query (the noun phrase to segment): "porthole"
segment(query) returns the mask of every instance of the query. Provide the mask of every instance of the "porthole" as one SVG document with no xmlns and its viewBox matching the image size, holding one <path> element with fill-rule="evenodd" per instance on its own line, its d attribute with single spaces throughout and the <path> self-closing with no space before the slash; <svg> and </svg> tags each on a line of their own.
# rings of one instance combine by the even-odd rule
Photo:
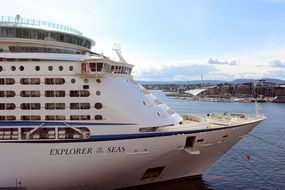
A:
<svg viewBox="0 0 285 190">
<path fill-rule="evenodd" d="M 41 70 L 40 69 L 40 66 L 36 66 L 35 69 L 37 71 Z"/>
<path fill-rule="evenodd" d="M 22 67 L 21 65 L 19 68 L 20 71 L 23 71 L 24 69 L 23 65 Z"/>
<path fill-rule="evenodd" d="M 71 80 L 71 84 L 72 82 L 74 84 L 76 81 L 73 77 Z"/>
<path fill-rule="evenodd" d="M 88 79 L 84 79 L 84 83 L 88 83 L 90 81 Z"/>
<path fill-rule="evenodd" d="M 96 79 L 96 80 L 97 83 L 101 83 L 101 80 L 100 79 Z"/>
<path fill-rule="evenodd" d="M 53 67 L 52 66 L 48 66 L 48 70 L 51 71 L 53 70 Z"/>
<path fill-rule="evenodd" d="M 96 95 L 98 96 L 102 94 L 101 93 L 100 91 L 96 91 Z"/>
<path fill-rule="evenodd" d="M 58 70 L 59 68 L 59 71 L 63 71 L 63 66 L 59 66 Z"/>
<path fill-rule="evenodd" d="M 69 66 L 69 70 L 72 71 L 73 71 L 73 66 Z"/>
<path fill-rule="evenodd" d="M 0 72 L 3 71 L 3 67 L 1 65 L 0 68 Z"/>
<path fill-rule="evenodd" d="M 95 115 L 95 120 L 102 120 L 103 119 L 102 115 Z"/>
<path fill-rule="evenodd" d="M 102 108 L 102 104 L 97 102 L 96 104 L 95 102 L 95 109 L 101 109 Z"/>
<path fill-rule="evenodd" d="M 11 66 L 11 70 L 14 71 L 16 70 L 16 67 L 15 66 Z"/>
</svg>

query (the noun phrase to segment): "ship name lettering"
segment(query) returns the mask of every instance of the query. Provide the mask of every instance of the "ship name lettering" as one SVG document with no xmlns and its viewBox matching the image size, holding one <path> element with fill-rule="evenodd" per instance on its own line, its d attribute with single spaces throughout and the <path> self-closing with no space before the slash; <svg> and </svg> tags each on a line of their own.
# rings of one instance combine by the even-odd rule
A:
<svg viewBox="0 0 285 190">
<path fill-rule="evenodd" d="M 93 152 L 92 153 L 92 148 L 70 148 L 66 149 L 50 149 L 49 155 L 53 155 L 51 156 L 58 155 L 73 155 L 88 154 L 92 154 Z"/>
<path fill-rule="evenodd" d="M 126 146 L 117 147 L 113 146 L 114 147 L 108 147 L 108 151 L 106 151 L 110 153 L 121 152 L 125 152 L 126 148 Z"/>
</svg>

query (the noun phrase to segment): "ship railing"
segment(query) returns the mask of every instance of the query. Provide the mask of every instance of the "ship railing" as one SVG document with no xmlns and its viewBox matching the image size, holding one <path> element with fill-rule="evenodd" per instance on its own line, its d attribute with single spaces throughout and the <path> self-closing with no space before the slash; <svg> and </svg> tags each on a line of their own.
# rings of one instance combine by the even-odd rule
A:
<svg viewBox="0 0 285 190">
<path fill-rule="evenodd" d="M 71 27 L 66 26 L 64 25 L 56 24 L 56 23 L 39 20 L 22 18 L 12 17 L 1 16 L 0 19 L 0 26 L 1 24 L 1 23 L 8 24 L 13 24 L 14 26 L 19 25 L 29 25 L 36 26 L 47 27 L 59 30 L 66 31 L 72 33 L 74 33 L 78 35 L 82 35 L 82 33 L 78 30 Z"/>
</svg>

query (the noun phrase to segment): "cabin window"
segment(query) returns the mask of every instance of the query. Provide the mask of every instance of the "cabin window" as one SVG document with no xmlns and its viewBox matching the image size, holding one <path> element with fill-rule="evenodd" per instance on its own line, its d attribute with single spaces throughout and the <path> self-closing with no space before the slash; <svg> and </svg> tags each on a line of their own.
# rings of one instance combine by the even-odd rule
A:
<svg viewBox="0 0 285 190">
<path fill-rule="evenodd" d="M 5 110 L 6 108 L 6 107 L 5 103 L 0 103 L 0 110 Z"/>
<path fill-rule="evenodd" d="M 24 85 L 39 85 L 40 83 L 40 78 L 21 78 L 20 81 L 21 84 Z"/>
<path fill-rule="evenodd" d="M 50 110 L 57 109 L 61 110 L 65 109 L 65 103 L 46 103 L 45 105 L 45 109 Z"/>
<path fill-rule="evenodd" d="M 15 97 L 15 95 L 16 95 L 14 91 L 0 91 L 0 97 Z"/>
<path fill-rule="evenodd" d="M 21 91 L 20 94 L 21 97 L 40 97 L 40 91 L 31 91 L 27 90 L 25 91 Z"/>
<path fill-rule="evenodd" d="M 103 119 L 102 115 L 95 115 L 94 119 L 95 117 L 95 120 L 102 120 Z"/>
<path fill-rule="evenodd" d="M 22 115 L 21 118 L 21 120 L 41 120 L 41 116 L 39 115 Z"/>
<path fill-rule="evenodd" d="M 81 63 L 81 72 L 82 74 L 86 74 L 87 72 L 87 63 Z"/>
<path fill-rule="evenodd" d="M 29 109 L 34 110 L 40 110 L 41 108 L 41 107 L 40 103 L 23 103 L 20 105 L 21 109 L 26 110 L 31 110 Z"/>
<path fill-rule="evenodd" d="M 70 103 L 70 109 L 90 109 L 90 103 Z"/>
<path fill-rule="evenodd" d="M 16 107 L 14 103 L 0 103 L 0 110 L 14 110 Z"/>
<path fill-rule="evenodd" d="M 55 91 L 55 97 L 65 97 L 65 91 Z"/>
<path fill-rule="evenodd" d="M 90 115 L 71 115 L 70 118 L 70 120 L 90 120 Z"/>
<path fill-rule="evenodd" d="M 54 78 L 47 78 L 46 77 L 45 82 L 46 85 L 50 85 L 54 84 Z"/>
<path fill-rule="evenodd" d="M 45 97 L 65 97 L 65 91 L 45 91 Z"/>
<path fill-rule="evenodd" d="M 101 72 L 103 68 L 103 64 L 104 63 L 100 62 L 98 63 L 97 64 L 97 72 Z"/>
<path fill-rule="evenodd" d="M 41 70 L 40 69 L 40 66 L 36 66 L 35 69 L 37 71 Z"/>
<path fill-rule="evenodd" d="M 15 79 L 11 78 L 6 78 L 6 83 L 7 85 L 11 85 L 15 84 Z"/>
<path fill-rule="evenodd" d="M 11 116 L 13 115 L 9 116 L 6 116 L 6 120 L 16 120 L 16 116 Z"/>
<path fill-rule="evenodd" d="M 55 91 L 45 91 L 45 97 L 54 97 L 55 95 L 54 96 L 55 92 L 54 94 Z"/>
<path fill-rule="evenodd" d="M 3 120 L 1 121 L 6 120 L 16 120 L 16 116 L 9 115 L 7 116 L 2 116 L 4 115 L 0 116 L 0 120 Z"/>
<path fill-rule="evenodd" d="M 20 137 L 19 136 L 18 128 L 0 128 L 0 140 L 16 140 Z"/>
<path fill-rule="evenodd" d="M 55 78 L 55 83 L 56 85 L 60 85 L 65 83 L 65 79 L 63 78 Z"/>
<path fill-rule="evenodd" d="M 22 67 L 21 65 L 19 68 L 20 71 L 23 71 L 24 69 L 23 65 Z"/>
<path fill-rule="evenodd" d="M 69 70 L 72 71 L 73 71 L 73 66 L 69 66 Z"/>
<path fill-rule="evenodd" d="M 98 103 L 95 103 L 94 107 L 95 105 L 95 109 L 101 109 L 102 108 L 102 104 L 97 102 Z"/>
<path fill-rule="evenodd" d="M 51 71 L 53 70 L 53 67 L 52 66 L 48 66 L 48 70 Z"/>
<path fill-rule="evenodd" d="M 11 78 L 0 78 L 0 85 L 6 85 L 4 84 L 8 85 L 12 85 L 15 84 L 15 79 Z"/>
<path fill-rule="evenodd" d="M 96 72 L 96 64 L 94 63 L 89 63 L 90 70 L 93 72 Z"/>
<path fill-rule="evenodd" d="M 73 85 L 76 81 L 76 79 L 72 78 L 71 81 L 71 82 Z"/>
<path fill-rule="evenodd" d="M 101 79 L 96 79 L 97 84 L 98 83 L 101 83 Z"/>
<path fill-rule="evenodd" d="M 112 65 L 111 68 L 111 69 L 110 73 L 114 73 L 115 68 L 116 67 Z"/>
<path fill-rule="evenodd" d="M 46 115 L 45 118 L 45 120 L 65 120 L 66 119 L 65 115 Z"/>
<path fill-rule="evenodd" d="M 101 92 L 100 91 L 96 91 L 96 95 L 99 96 L 101 95 Z"/>
<path fill-rule="evenodd" d="M 16 70 L 16 67 L 15 66 L 11 66 L 11 70 L 14 71 Z"/>
<path fill-rule="evenodd" d="M 87 90 L 71 90 L 70 93 L 70 97 L 88 97 L 90 94 L 91 93 Z"/>
<path fill-rule="evenodd" d="M 3 67 L 1 65 L 0 67 L 0 72 L 4 71 L 3 70 Z"/>
<path fill-rule="evenodd" d="M 14 91 L 6 91 L 6 97 L 15 97 L 15 95 L 16 95 Z"/>
<path fill-rule="evenodd" d="M 59 71 L 63 71 L 63 66 L 59 66 L 58 70 L 59 68 Z"/>
<path fill-rule="evenodd" d="M 48 85 L 61 85 L 65 83 L 65 79 L 63 78 L 45 78 L 45 84 Z"/>
</svg>

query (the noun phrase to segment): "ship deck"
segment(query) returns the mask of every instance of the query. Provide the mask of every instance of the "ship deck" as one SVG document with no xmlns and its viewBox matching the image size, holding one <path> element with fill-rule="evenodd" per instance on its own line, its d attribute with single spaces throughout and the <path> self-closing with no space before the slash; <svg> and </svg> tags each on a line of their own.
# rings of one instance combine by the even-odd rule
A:
<svg viewBox="0 0 285 190">
<path fill-rule="evenodd" d="M 219 128 L 238 125 L 248 123 L 262 119 L 264 119 L 264 116 L 249 115 L 243 114 L 207 114 L 207 116 L 202 116 L 194 115 L 187 113 L 182 113 L 184 114 L 180 114 L 183 118 L 182 124 L 185 125 L 192 126 L 190 125 L 197 126 L 197 124 L 204 124 L 205 127 L 210 128 Z"/>
</svg>

